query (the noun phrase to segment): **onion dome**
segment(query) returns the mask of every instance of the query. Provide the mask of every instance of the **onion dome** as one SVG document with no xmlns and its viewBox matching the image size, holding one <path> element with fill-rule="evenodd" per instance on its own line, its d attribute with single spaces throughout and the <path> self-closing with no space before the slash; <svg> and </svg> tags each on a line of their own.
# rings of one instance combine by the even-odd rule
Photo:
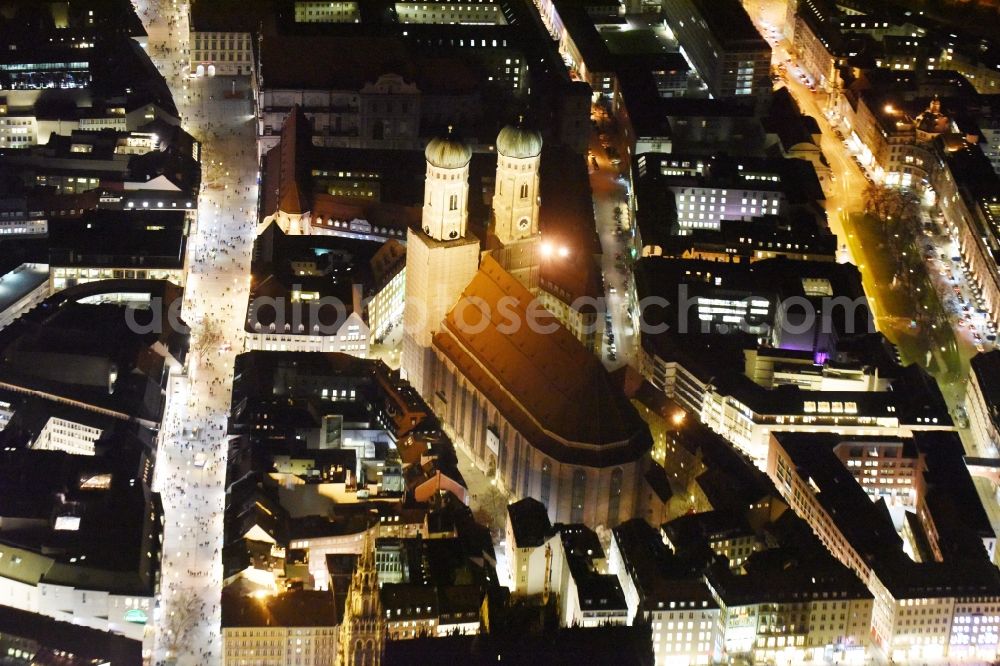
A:
<svg viewBox="0 0 1000 666">
<path fill-rule="evenodd" d="M 538 132 L 526 129 L 519 123 L 517 126 L 507 125 L 499 133 L 496 140 L 496 148 L 498 153 L 506 157 L 519 159 L 537 157 L 542 151 L 542 137 Z"/>
<path fill-rule="evenodd" d="M 450 126 L 447 136 L 432 139 L 425 148 L 425 159 L 433 166 L 445 169 L 455 169 L 464 168 L 471 159 L 471 149 L 461 141 L 454 137 Z"/>
</svg>

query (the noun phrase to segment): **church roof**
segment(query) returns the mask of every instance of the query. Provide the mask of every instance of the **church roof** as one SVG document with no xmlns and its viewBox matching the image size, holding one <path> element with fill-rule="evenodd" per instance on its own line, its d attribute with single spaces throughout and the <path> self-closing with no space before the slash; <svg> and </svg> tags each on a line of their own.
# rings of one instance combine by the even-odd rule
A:
<svg viewBox="0 0 1000 666">
<path fill-rule="evenodd" d="M 470 162 L 472 153 L 467 145 L 453 137 L 449 133 L 449 137 L 440 137 L 432 139 L 428 144 L 425 150 L 425 157 L 428 162 L 437 167 L 451 169 L 463 168 Z"/>
<path fill-rule="evenodd" d="M 497 152 L 507 157 L 520 159 L 539 156 L 542 149 L 542 137 L 538 132 L 526 129 L 524 127 L 507 125 L 499 133 L 496 142 Z"/>
<path fill-rule="evenodd" d="M 305 152 L 311 144 L 310 131 L 308 122 L 299 106 L 295 104 L 289 113 L 282 127 L 280 144 L 269 151 L 266 157 L 267 181 L 275 184 L 275 190 L 269 197 L 265 191 L 265 198 L 271 200 L 270 205 L 266 205 L 266 212 L 270 214 L 279 210 L 290 215 L 298 215 L 307 211 L 310 205 L 307 195 L 302 190 L 300 179 L 306 174 Z"/>
<path fill-rule="evenodd" d="M 554 326 L 553 332 L 542 332 L 541 327 L 528 325 L 528 313 L 536 302 L 530 292 L 490 257 L 486 257 L 455 308 L 448 314 L 434 340 L 435 347 L 470 381 L 532 445 L 559 461 L 601 467 L 635 460 L 650 447 L 650 434 L 630 402 L 597 358 L 547 312 L 534 318 L 544 326 Z"/>
</svg>

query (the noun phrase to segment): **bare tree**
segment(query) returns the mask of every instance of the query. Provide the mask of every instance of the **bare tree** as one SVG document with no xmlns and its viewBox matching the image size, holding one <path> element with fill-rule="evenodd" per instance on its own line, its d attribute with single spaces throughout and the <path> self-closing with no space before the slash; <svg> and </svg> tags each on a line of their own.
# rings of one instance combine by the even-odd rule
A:
<svg viewBox="0 0 1000 666">
<path fill-rule="evenodd" d="M 896 277 L 895 286 L 911 292 L 921 281 L 925 274 L 925 268 L 921 260 L 919 248 L 920 204 L 916 195 L 911 190 L 904 190 L 873 183 L 868 185 L 864 193 L 865 209 L 868 214 L 877 219 L 880 224 L 885 247 Z"/>
<path fill-rule="evenodd" d="M 911 190 L 905 190 L 871 182 L 866 188 L 864 195 L 866 212 L 870 213 L 881 221 L 896 224 L 911 222 L 919 219 L 919 200 Z"/>
<path fill-rule="evenodd" d="M 199 356 L 204 356 L 214 349 L 217 349 L 223 343 L 223 337 L 222 332 L 217 321 L 209 316 L 204 316 L 193 329 L 192 334 L 192 348 Z"/>
<path fill-rule="evenodd" d="M 186 645 L 190 644 L 191 635 L 198 623 L 200 602 L 196 594 L 188 588 L 184 588 L 171 596 L 162 621 L 161 634 L 161 639 L 169 654 L 175 655 Z"/>
</svg>

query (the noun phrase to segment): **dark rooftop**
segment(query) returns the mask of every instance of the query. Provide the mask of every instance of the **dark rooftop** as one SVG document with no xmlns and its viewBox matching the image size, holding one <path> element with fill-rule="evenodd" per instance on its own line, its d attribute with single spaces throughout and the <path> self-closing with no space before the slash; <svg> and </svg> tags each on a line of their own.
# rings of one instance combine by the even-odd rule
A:
<svg viewBox="0 0 1000 666">
<path fill-rule="evenodd" d="M 230 591 L 223 592 L 222 600 L 222 628 L 249 627 L 337 627 L 339 623 L 332 592 L 308 590 L 294 590 L 284 592 L 271 596 L 260 597 L 244 595 Z"/>
<path fill-rule="evenodd" d="M 521 548 L 540 547 L 553 533 L 552 526 L 549 520 L 547 510 L 541 502 L 529 497 L 508 505 L 507 512 L 517 546 Z"/>
</svg>

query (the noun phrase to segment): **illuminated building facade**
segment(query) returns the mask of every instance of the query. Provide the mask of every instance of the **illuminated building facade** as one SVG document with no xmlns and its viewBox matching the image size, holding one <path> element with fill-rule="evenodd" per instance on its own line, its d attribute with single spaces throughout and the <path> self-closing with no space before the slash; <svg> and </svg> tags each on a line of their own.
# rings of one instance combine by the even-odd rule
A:
<svg viewBox="0 0 1000 666">
<path fill-rule="evenodd" d="M 771 436 L 767 472 L 793 511 L 807 522 L 832 555 L 857 574 L 874 596 L 870 630 L 873 646 L 895 661 L 941 658 L 968 660 L 996 659 L 1000 643 L 1000 575 L 992 562 L 997 538 L 981 505 L 964 462 L 961 444 L 953 434 L 917 434 L 909 443 L 898 440 L 896 444 L 915 447 L 925 465 L 908 487 L 913 510 L 900 505 L 903 527 L 897 529 L 889 511 L 883 511 L 871 496 L 882 477 L 906 481 L 906 477 L 880 463 L 874 479 L 857 474 L 857 466 L 846 466 L 844 462 L 872 460 L 895 448 L 891 442 L 833 435 L 782 434 Z M 842 446 L 863 451 L 843 461 Z M 864 447 L 880 455 L 865 455 Z"/>
</svg>

